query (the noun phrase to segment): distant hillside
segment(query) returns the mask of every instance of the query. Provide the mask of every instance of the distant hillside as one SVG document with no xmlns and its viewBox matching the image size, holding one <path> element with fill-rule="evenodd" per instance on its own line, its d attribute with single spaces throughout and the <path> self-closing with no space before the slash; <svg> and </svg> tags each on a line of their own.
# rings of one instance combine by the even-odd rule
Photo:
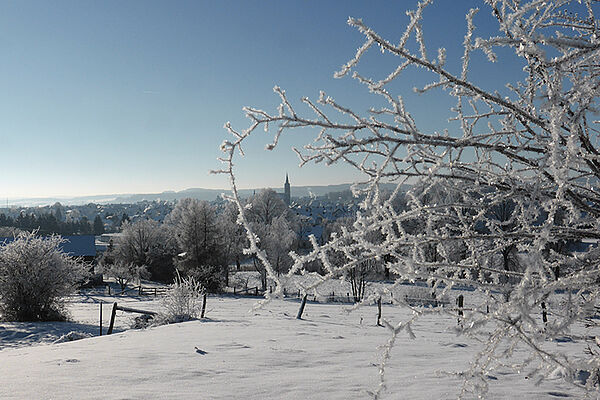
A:
<svg viewBox="0 0 600 400">
<path fill-rule="evenodd" d="M 8 201 L 11 206 L 36 206 L 51 205 L 58 202 L 64 205 L 79 205 L 91 203 L 103 204 L 114 203 L 135 203 L 141 201 L 152 201 L 156 200 L 171 201 L 189 197 L 201 200 L 212 201 L 216 200 L 222 193 L 231 194 L 231 190 L 218 189 L 190 188 L 178 192 L 172 191 L 165 191 L 161 193 L 131 194 L 116 194 L 89 196 L 66 197 L 29 198 L 13 199 Z M 338 184 L 334 185 L 310 186 L 291 186 L 291 193 L 292 197 L 322 196 L 332 192 L 341 192 L 350 189 L 351 184 Z M 243 189 L 239 191 L 242 197 L 247 197 L 252 195 L 256 191 L 262 190 L 258 188 L 256 189 Z M 385 184 L 386 188 L 392 190 L 395 186 L 391 184 Z M 282 192 L 284 188 L 272 188 L 278 192 Z"/>
</svg>

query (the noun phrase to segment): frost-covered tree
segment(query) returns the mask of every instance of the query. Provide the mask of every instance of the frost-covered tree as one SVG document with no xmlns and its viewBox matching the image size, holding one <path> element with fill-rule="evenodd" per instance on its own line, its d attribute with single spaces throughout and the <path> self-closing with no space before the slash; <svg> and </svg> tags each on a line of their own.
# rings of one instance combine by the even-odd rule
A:
<svg viewBox="0 0 600 400">
<path fill-rule="evenodd" d="M 167 216 L 165 223 L 169 226 L 179 248 L 176 264 L 181 271 L 193 276 L 209 291 L 217 291 L 221 285 L 222 270 L 227 266 L 221 246 L 221 232 L 217 223 L 218 221 L 215 207 L 205 201 L 200 201 L 196 199 L 187 198 L 179 201 L 171 213 Z"/>
<path fill-rule="evenodd" d="M 408 13 L 408 24 L 400 38 L 384 38 L 358 18 L 347 21 L 365 37 L 355 55 L 334 75 L 338 79 L 349 75 L 368 91 L 374 105 L 367 110 L 354 109 L 322 92 L 316 101 L 303 97 L 300 105 L 290 100 L 280 87 L 273 88 L 282 101 L 274 113 L 250 107 L 244 109 L 252 124 L 241 132 L 226 124 L 233 137 L 222 144 L 224 168 L 218 172 L 229 174 L 239 210 L 245 211 L 237 195 L 233 161 L 245 140 L 257 130 L 272 130 L 274 139 L 266 148 L 276 148 L 280 135 L 303 128 L 320 133 L 301 150 L 296 148 L 301 163 L 344 163 L 360 172 L 364 179 L 354 187 L 355 195 L 365 195 L 357 221 L 360 227 L 321 246 L 313 239 L 313 250 L 305 256 L 294 255 L 293 275 L 318 258 L 323 263 L 327 279 L 336 278 L 360 261 L 386 259 L 386 267 L 401 279 L 426 280 L 436 285 L 444 283 L 446 292 L 456 284 L 474 286 L 486 300 L 465 314 L 462 333 L 480 337 L 485 344 L 468 369 L 459 373 L 466 380 L 461 392 L 484 394 L 487 388 L 486 374 L 498 367 L 517 345 L 529 348 L 531 357 L 522 362 L 512 360 L 511 365 L 541 379 L 559 367 L 568 381 L 592 391 L 597 380 L 600 360 L 594 352 L 588 352 L 587 359 L 572 359 L 563 354 L 549 340 L 568 333 L 571 326 L 587 315 L 599 297 L 599 252 L 588 251 L 581 254 L 554 251 L 555 243 L 600 238 L 600 143 L 598 113 L 600 86 L 600 28 L 595 16 L 597 1 L 487 0 L 480 5 L 496 22 L 497 32 L 490 37 L 476 37 L 477 8 L 467 13 L 462 53 L 450 55 L 443 47 L 433 53 L 427 48 L 423 17 L 433 1 L 424 0 Z M 411 113 L 411 104 L 404 102 L 401 83 L 405 77 L 413 83 L 415 74 L 430 82 L 414 90 L 424 96 L 447 97 L 455 101 L 450 121 L 440 121 L 440 131 L 425 129 Z M 473 76 L 487 75 L 485 59 L 474 60 L 477 55 L 484 55 L 490 63 L 503 62 L 506 69 L 516 68 L 514 80 L 494 88 L 492 80 L 481 86 Z M 404 331 L 413 336 L 411 325 L 418 316 L 442 311 L 435 309 L 418 313 L 407 321 L 383 321 L 392 335 L 383 353 L 383 368 L 398 334 Z M 274 280 L 282 284 L 251 228 L 250 217 L 241 216 L 250 240 L 247 252 L 257 254 Z M 562 291 L 572 295 L 563 297 L 563 306 L 545 326 L 535 316 L 548 298 Z M 369 65 L 369 76 L 361 73 L 362 59 L 371 57 L 385 57 L 396 66 L 375 74 Z M 330 263 L 330 255 L 346 249 L 348 244 L 360 246 L 360 258 L 340 265 Z M 397 211 L 391 204 L 404 185 L 411 185 L 407 210 Z M 459 242 L 466 251 L 455 259 L 443 251 L 444 243 Z M 441 186 L 451 201 L 431 202 L 427 195 Z M 392 196 L 381 196 L 379 184 L 392 182 L 398 186 Z M 591 377 L 583 383 L 574 379 L 579 369 L 588 371 Z M 517 268 L 511 266 L 515 252 L 528 260 Z M 494 209 L 512 203 L 510 212 L 499 218 Z M 372 243 L 366 239 L 374 230 L 384 237 L 380 242 Z M 378 398 L 385 386 L 384 374 L 374 395 Z M 434 256 L 423 256 L 424 245 L 436 251 Z M 419 229 L 406 229 L 410 221 L 420 221 Z M 492 294 L 496 291 L 509 293 L 507 301 Z"/>
<path fill-rule="evenodd" d="M 113 279 L 119 284 L 121 291 L 124 291 L 129 283 L 132 282 L 138 281 L 142 278 L 146 278 L 150 275 L 146 265 L 137 265 L 131 262 L 130 263 L 118 262 L 113 263 L 105 263 L 101 264 L 99 269 L 102 274 Z"/>
<path fill-rule="evenodd" d="M 61 251 L 60 247 L 63 241 L 59 236 L 39 237 L 32 233 L 20 233 L 12 242 L 0 247 L 0 319 L 12 321 L 35 321 L 64 320 L 66 316 L 64 305 L 64 297 L 71 293 L 77 283 L 81 283 L 86 275 L 86 270 L 82 265 Z"/>
<path fill-rule="evenodd" d="M 115 261 L 124 264 L 133 264 L 139 267 L 143 266 L 147 266 L 152 276 L 158 276 L 165 277 L 171 275 L 164 270 L 171 270 L 172 260 L 176 250 L 173 240 L 165 228 L 159 222 L 152 220 L 139 220 L 134 222 L 125 221 L 122 226 L 122 233 L 117 239 L 114 245 L 114 249 L 109 257 Z"/>
<path fill-rule="evenodd" d="M 223 210 L 218 216 L 218 225 L 221 232 L 222 241 L 221 246 L 227 265 L 235 262 L 237 268 L 239 271 L 241 264 L 241 260 L 243 256 L 243 249 L 246 242 L 246 235 L 243 226 L 238 223 L 239 212 L 236 205 L 230 202 L 227 202 Z M 225 278 L 227 287 L 229 284 L 229 271 L 227 266 Z"/>
<path fill-rule="evenodd" d="M 248 217 L 255 233 L 258 237 L 260 242 L 259 247 L 265 250 L 267 256 L 275 273 L 279 275 L 280 273 L 288 270 L 291 265 L 291 260 L 288 255 L 289 251 L 293 249 L 297 243 L 296 227 L 297 223 L 295 217 L 283 200 L 281 196 L 271 189 L 264 189 L 249 199 L 248 204 L 246 208 Z M 261 282 L 262 290 L 265 291 L 267 286 L 267 271 L 264 265 L 255 259 L 255 266 L 261 277 Z"/>
<path fill-rule="evenodd" d="M 291 213 L 288 206 L 285 203 L 280 195 L 271 189 L 263 189 L 249 199 L 249 204 L 247 214 L 251 221 L 267 225 L 271 224 L 274 219 L 283 216 L 291 219 Z"/>
<path fill-rule="evenodd" d="M 297 241 L 297 235 L 291 226 L 291 222 L 283 215 L 273 219 L 269 225 L 261 224 L 257 226 L 257 231 L 261 240 L 261 246 L 265 249 L 275 271 L 278 275 L 288 270 L 292 263 L 289 254 L 290 250 L 294 248 Z M 262 229 L 262 232 L 258 231 Z"/>
</svg>

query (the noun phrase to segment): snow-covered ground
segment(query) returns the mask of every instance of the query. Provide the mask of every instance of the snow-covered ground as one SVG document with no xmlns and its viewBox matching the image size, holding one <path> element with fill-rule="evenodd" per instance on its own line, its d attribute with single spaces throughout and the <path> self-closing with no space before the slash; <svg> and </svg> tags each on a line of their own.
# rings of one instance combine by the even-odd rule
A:
<svg viewBox="0 0 600 400">
<path fill-rule="evenodd" d="M 0 323 L 0 399 L 364 399 L 379 385 L 380 347 L 389 339 L 389 331 L 376 325 L 376 306 L 366 306 L 348 314 L 348 305 L 333 303 L 308 303 L 302 321 L 295 318 L 300 303 L 289 300 L 275 300 L 262 309 L 251 311 L 257 299 L 244 297 L 209 297 L 207 319 L 140 330 L 127 330 L 134 315 L 117 312 L 116 334 L 57 344 L 50 343 L 72 330 L 98 335 L 99 301 L 103 302 L 104 330 L 108 325 L 112 300 L 138 309 L 159 310 L 159 301 L 151 297 L 133 297 L 114 298 L 102 293 L 89 293 L 71 297 L 69 305 L 73 323 Z M 423 317 L 413 325 L 416 339 L 409 339 L 404 333 L 399 336 L 387 367 L 385 399 L 439 399 L 456 398 L 462 386 L 461 378 L 444 373 L 467 369 L 472 358 L 482 344 L 453 332 L 457 318 L 450 314 Z M 490 399 L 512 399 L 581 398 L 584 394 L 557 377 L 550 377 L 537 387 L 527 376 L 527 371 L 518 374 L 507 368 L 500 368 L 488 376 Z M 411 310 L 384 304 L 383 315 L 393 321 L 410 318 Z M 582 354 L 585 344 L 580 340 L 548 344 L 572 355 Z M 524 358 L 523 349 L 516 349 L 515 360 Z M 590 334 L 580 326 L 579 338 Z"/>
</svg>

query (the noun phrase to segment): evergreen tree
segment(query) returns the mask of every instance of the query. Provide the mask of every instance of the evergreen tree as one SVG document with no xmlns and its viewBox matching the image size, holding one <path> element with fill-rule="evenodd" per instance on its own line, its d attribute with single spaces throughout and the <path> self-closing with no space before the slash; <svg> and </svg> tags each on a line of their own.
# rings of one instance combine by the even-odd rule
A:
<svg viewBox="0 0 600 400">
<path fill-rule="evenodd" d="M 99 216 L 101 215 L 96 215 L 96 216 L 93 223 L 93 231 L 94 235 L 102 235 L 105 231 L 103 222 L 101 217 Z"/>
</svg>

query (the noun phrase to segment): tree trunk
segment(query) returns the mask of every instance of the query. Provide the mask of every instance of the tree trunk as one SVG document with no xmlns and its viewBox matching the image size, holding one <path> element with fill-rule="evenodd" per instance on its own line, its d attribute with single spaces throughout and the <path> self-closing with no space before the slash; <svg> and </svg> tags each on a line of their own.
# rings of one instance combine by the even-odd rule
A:
<svg viewBox="0 0 600 400">
<path fill-rule="evenodd" d="M 203 296 L 203 301 L 202 305 L 201 314 L 200 318 L 204 318 L 205 314 L 207 298 L 207 293 L 204 293 Z"/>
</svg>

